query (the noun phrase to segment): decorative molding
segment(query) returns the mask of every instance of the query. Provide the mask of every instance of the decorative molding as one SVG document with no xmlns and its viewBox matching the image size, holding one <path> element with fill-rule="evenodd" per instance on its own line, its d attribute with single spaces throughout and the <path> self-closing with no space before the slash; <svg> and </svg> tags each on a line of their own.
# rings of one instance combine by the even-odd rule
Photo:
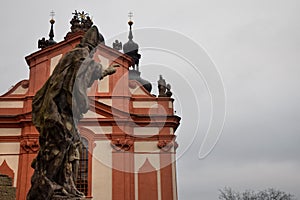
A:
<svg viewBox="0 0 300 200">
<path fill-rule="evenodd" d="M 178 143 L 174 141 L 166 140 L 159 140 L 157 144 L 157 147 L 162 150 L 166 152 L 170 151 L 173 146 L 176 150 L 178 146 Z"/>
<path fill-rule="evenodd" d="M 11 90 L 13 90 L 11 94 L 16 95 L 23 95 L 27 93 L 29 86 L 29 82 L 28 80 L 24 80 L 20 82 Z"/>
<path fill-rule="evenodd" d="M 21 141 L 21 147 L 28 153 L 35 153 L 39 150 L 39 146 L 40 147 L 37 139 L 29 140 L 31 139 L 23 139 L 25 140 Z"/>
<path fill-rule="evenodd" d="M 117 151 L 129 151 L 131 147 L 132 147 L 134 143 L 132 139 L 121 139 L 117 138 L 119 139 L 113 139 L 111 140 L 111 144 L 112 148 L 116 150 Z"/>
</svg>

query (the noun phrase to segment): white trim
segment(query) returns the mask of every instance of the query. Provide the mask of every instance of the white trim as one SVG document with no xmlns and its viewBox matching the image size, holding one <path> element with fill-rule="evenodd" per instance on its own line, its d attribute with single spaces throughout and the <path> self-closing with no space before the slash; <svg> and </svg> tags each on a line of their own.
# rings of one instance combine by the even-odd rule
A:
<svg viewBox="0 0 300 200">
<path fill-rule="evenodd" d="M 83 128 L 86 128 L 90 130 L 96 134 L 105 134 L 112 133 L 112 126 L 83 126 Z"/>
<path fill-rule="evenodd" d="M 99 79 L 98 84 L 98 92 L 101 93 L 108 93 L 109 91 L 109 76 L 104 77 L 101 81 Z M 102 66 L 102 70 L 103 70 L 107 68 L 108 68 L 109 64 L 109 60 L 106 58 L 100 55 L 98 55 L 98 57 Z"/>
<path fill-rule="evenodd" d="M 138 200 L 138 173 L 136 173 L 134 174 L 135 184 L 135 200 Z"/>
<path fill-rule="evenodd" d="M 93 199 L 105 199 L 109 200 L 112 199 L 112 154 L 111 150 L 110 143 L 109 141 L 95 141 L 96 146 L 95 147 L 93 152 L 92 169 L 92 193 Z"/>
<path fill-rule="evenodd" d="M 23 88 L 23 86 L 21 85 L 15 89 L 12 93 L 12 94 L 17 95 L 26 94 L 28 90 L 28 88 Z"/>
<path fill-rule="evenodd" d="M 173 102 L 171 101 L 169 101 L 169 108 L 173 108 Z"/>
<path fill-rule="evenodd" d="M 1 142 L 0 145 L 0 150 L 1 154 L 19 154 L 20 152 L 20 143 L 18 142 L 12 142 L 8 143 L 7 141 L 7 143 Z"/>
<path fill-rule="evenodd" d="M 158 200 L 161 200 L 161 181 L 160 170 L 161 169 L 157 170 L 157 188 L 158 196 Z"/>
<path fill-rule="evenodd" d="M 108 98 L 104 99 L 99 99 L 98 102 L 103 103 L 107 105 L 112 106 L 112 99 Z"/>
<path fill-rule="evenodd" d="M 141 152 L 154 153 L 159 153 L 160 151 L 160 150 L 157 146 L 157 141 L 153 141 L 149 142 L 135 142 L 134 145 L 134 149 L 135 153 Z"/>
<path fill-rule="evenodd" d="M 23 108 L 24 104 L 24 102 L 22 101 L 0 101 L 0 108 Z"/>
<path fill-rule="evenodd" d="M 171 126 L 170 129 L 170 135 L 174 135 L 174 130 Z"/>
<path fill-rule="evenodd" d="M 21 134 L 22 129 L 20 128 L 0 128 L 0 135 L 3 136 L 20 136 Z"/>
<path fill-rule="evenodd" d="M 133 103 L 133 107 L 136 108 L 158 108 L 158 106 L 157 102 L 153 101 L 134 101 Z"/>
<path fill-rule="evenodd" d="M 56 66 L 60 60 L 62 56 L 62 54 L 60 54 L 56 56 L 51 58 L 50 63 L 50 76 L 52 74 Z"/>
<path fill-rule="evenodd" d="M 135 127 L 133 131 L 134 135 L 147 135 L 152 136 L 150 135 L 155 135 L 159 134 L 159 127 Z"/>
<path fill-rule="evenodd" d="M 88 110 L 88 112 L 83 115 L 83 118 L 106 118 L 104 116 L 90 110 Z"/>
<path fill-rule="evenodd" d="M 172 184 L 173 188 L 173 200 L 177 200 L 177 184 L 176 169 L 176 165 L 175 167 L 176 163 L 175 156 L 177 155 L 173 154 L 171 155 L 172 157 L 172 182 L 173 186 Z"/>
</svg>

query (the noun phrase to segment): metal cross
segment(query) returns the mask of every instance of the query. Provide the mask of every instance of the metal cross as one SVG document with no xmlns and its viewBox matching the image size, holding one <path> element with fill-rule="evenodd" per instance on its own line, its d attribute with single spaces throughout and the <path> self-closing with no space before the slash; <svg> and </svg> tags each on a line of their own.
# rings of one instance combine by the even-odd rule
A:
<svg viewBox="0 0 300 200">
<path fill-rule="evenodd" d="M 128 15 L 130 22 L 133 16 L 133 12 L 130 11 L 128 14 Z"/>
<path fill-rule="evenodd" d="M 52 10 L 50 13 L 50 15 L 52 18 L 52 20 L 55 15 L 55 12 Z"/>
</svg>

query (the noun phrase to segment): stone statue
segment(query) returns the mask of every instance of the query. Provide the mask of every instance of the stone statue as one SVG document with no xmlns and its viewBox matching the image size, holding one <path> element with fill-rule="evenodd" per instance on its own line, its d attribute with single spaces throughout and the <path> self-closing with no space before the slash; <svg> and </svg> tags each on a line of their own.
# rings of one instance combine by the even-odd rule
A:
<svg viewBox="0 0 300 200">
<path fill-rule="evenodd" d="M 166 84 L 166 82 L 164 78 L 163 79 L 162 75 L 159 76 L 158 85 L 158 90 L 159 94 L 158 97 L 171 97 L 172 95 L 171 89 L 171 85 L 170 84 Z"/>
<path fill-rule="evenodd" d="M 122 42 L 121 42 L 117 40 L 116 39 L 114 43 L 113 41 L 113 49 L 115 49 L 119 51 L 120 50 L 122 50 Z"/>
<path fill-rule="evenodd" d="M 40 148 L 37 156 L 31 165 L 35 170 L 31 180 L 31 187 L 26 200 L 39 200 L 80 199 L 84 197 L 84 194 L 77 190 L 75 183 L 79 161 L 79 149 L 81 145 L 81 138 L 77 126 L 78 122 L 89 109 L 89 100 L 86 91 L 93 83 L 96 80 L 112 74 L 116 71 L 115 66 L 110 66 L 104 71 L 102 65 L 94 61 L 93 58 L 97 45 L 104 41 L 96 26 L 92 26 L 85 34 L 80 43 L 72 50 L 64 55 L 61 59 L 50 77 L 44 85 L 36 94 L 33 99 L 32 108 L 32 120 L 40 134 L 39 138 Z"/>
</svg>

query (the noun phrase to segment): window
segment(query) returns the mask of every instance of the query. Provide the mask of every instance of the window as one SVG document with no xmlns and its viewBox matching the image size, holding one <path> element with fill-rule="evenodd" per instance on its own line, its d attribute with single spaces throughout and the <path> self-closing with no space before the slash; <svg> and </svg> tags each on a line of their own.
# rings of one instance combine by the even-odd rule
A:
<svg viewBox="0 0 300 200">
<path fill-rule="evenodd" d="M 87 195 L 88 197 L 88 167 L 89 169 L 88 163 L 89 165 L 88 159 L 89 155 L 88 148 L 88 140 L 84 138 L 82 138 L 82 147 L 80 153 L 80 158 L 79 162 L 78 173 L 76 182 L 76 186 L 79 191 L 84 193 L 86 197 Z"/>
</svg>

